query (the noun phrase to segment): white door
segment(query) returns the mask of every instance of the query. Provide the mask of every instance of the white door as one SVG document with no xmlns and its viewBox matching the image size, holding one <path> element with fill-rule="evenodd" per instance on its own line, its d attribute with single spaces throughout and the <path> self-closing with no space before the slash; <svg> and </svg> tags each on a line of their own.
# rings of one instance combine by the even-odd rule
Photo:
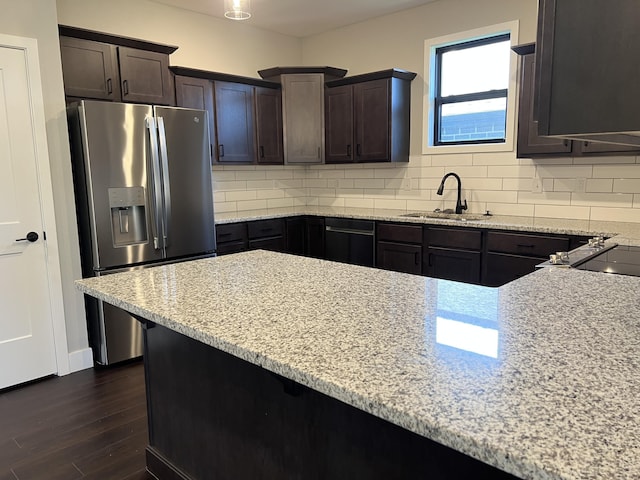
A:
<svg viewBox="0 0 640 480">
<path fill-rule="evenodd" d="M 35 115 L 31 98 L 29 73 L 25 50 L 0 45 L 0 389 L 57 372 L 46 247 L 43 232 L 43 217 L 40 194 L 38 169 Z M 31 231 L 38 236 L 30 235 L 32 241 L 24 240 Z"/>
</svg>

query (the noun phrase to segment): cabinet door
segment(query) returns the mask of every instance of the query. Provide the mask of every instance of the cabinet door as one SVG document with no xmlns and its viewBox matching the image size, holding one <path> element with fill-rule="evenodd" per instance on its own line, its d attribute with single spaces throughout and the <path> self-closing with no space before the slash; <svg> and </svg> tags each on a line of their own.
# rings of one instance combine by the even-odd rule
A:
<svg viewBox="0 0 640 480">
<path fill-rule="evenodd" d="M 355 116 L 356 120 L 355 129 L 355 158 L 356 162 L 390 161 L 390 79 L 381 79 L 360 83 L 354 85 Z"/>
<path fill-rule="evenodd" d="M 87 98 L 105 100 L 117 101 L 121 100 L 120 91 L 120 82 L 118 72 L 116 47 L 108 44 L 69 37 L 61 36 L 60 43 L 65 95 L 69 97 Z"/>
<path fill-rule="evenodd" d="M 256 158 L 254 134 L 253 91 L 251 86 L 239 83 L 223 82 L 215 81 L 215 108 L 217 141 L 216 156 L 219 163 L 254 163 Z"/>
<path fill-rule="evenodd" d="M 480 265 L 481 253 L 468 251 L 435 247 L 429 247 L 426 251 L 423 268 L 423 273 L 430 277 L 452 280 L 468 283 L 480 283 Z"/>
<path fill-rule="evenodd" d="M 258 249 L 281 252 L 285 252 L 285 241 L 283 236 L 274 237 L 254 240 L 249 240 L 249 250 L 253 250 Z"/>
<path fill-rule="evenodd" d="M 572 150 L 572 140 L 545 137 L 538 135 L 538 122 L 534 120 L 533 112 L 534 102 L 534 90 L 535 54 L 531 53 L 523 56 L 522 61 L 521 83 L 518 116 L 517 158 L 537 156 L 538 155 L 547 155 L 570 154 Z"/>
<path fill-rule="evenodd" d="M 213 151 L 213 146 L 215 143 L 215 128 L 213 98 L 213 86 L 210 80 L 177 75 L 175 77 L 176 105 L 180 107 L 199 109 L 207 111 L 209 126 L 212 159 L 214 158 Z"/>
<path fill-rule="evenodd" d="M 122 101 L 163 105 L 175 105 L 173 81 L 169 69 L 169 56 L 161 53 L 124 47 L 118 47 L 122 95 Z"/>
<path fill-rule="evenodd" d="M 255 87 L 256 117 L 256 134 L 258 150 L 257 162 L 260 164 L 284 164 L 283 141 L 282 118 L 282 99 L 280 90 L 262 87 Z"/>
<path fill-rule="evenodd" d="M 384 269 L 413 274 L 421 275 L 422 267 L 422 247 L 419 245 L 413 245 L 401 243 L 382 241 L 377 242 L 376 263 L 376 267 Z"/>
<path fill-rule="evenodd" d="M 354 161 L 353 149 L 354 133 L 354 120 L 353 85 L 344 85 L 338 87 L 328 88 L 325 93 L 325 105 L 326 127 L 325 135 L 326 163 L 349 163 Z"/>
<path fill-rule="evenodd" d="M 282 75 L 283 101 L 285 164 L 305 164 L 322 163 L 324 158 L 324 74 L 288 74 Z"/>
</svg>

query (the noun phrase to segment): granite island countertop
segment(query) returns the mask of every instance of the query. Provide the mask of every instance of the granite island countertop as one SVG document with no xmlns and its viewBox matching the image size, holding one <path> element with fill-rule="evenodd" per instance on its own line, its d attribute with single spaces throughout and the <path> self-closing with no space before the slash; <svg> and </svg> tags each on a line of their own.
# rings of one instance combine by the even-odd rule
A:
<svg viewBox="0 0 640 480">
<path fill-rule="evenodd" d="M 567 219 L 498 215 L 484 216 L 480 214 L 473 215 L 473 219 L 463 221 L 444 218 L 420 218 L 404 216 L 414 211 L 341 207 L 302 206 L 298 207 L 279 208 L 219 213 L 215 215 L 216 224 L 220 224 L 304 215 L 364 219 L 382 221 L 453 226 L 463 228 L 482 228 L 528 232 L 588 236 L 603 234 L 608 237 L 616 237 L 616 243 L 627 245 L 640 245 L 640 223 Z"/>
<path fill-rule="evenodd" d="M 321 392 L 520 477 L 530 479 L 638 479 L 640 473 L 640 278 L 556 268 L 543 269 L 497 289 L 258 250 L 81 280 L 76 283 L 82 291 Z"/>
</svg>

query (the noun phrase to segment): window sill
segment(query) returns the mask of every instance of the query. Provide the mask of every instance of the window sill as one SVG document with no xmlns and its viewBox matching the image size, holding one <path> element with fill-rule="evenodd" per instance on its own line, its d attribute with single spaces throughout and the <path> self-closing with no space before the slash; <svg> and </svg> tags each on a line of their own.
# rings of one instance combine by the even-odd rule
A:
<svg viewBox="0 0 640 480">
<path fill-rule="evenodd" d="M 503 143 L 476 144 L 460 145 L 449 145 L 427 146 L 423 147 L 422 152 L 423 155 L 453 154 L 464 153 L 484 153 L 501 152 L 514 151 L 513 143 L 512 141 L 508 141 Z"/>
</svg>

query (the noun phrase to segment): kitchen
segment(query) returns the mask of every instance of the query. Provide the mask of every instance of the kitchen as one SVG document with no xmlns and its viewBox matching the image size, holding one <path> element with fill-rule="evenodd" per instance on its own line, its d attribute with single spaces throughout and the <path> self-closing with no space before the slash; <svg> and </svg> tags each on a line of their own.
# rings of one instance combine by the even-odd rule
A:
<svg viewBox="0 0 640 480">
<path fill-rule="evenodd" d="M 80 275 L 70 168 L 66 140 L 62 81 L 57 49 L 57 23 L 72 25 L 181 46 L 171 59 L 174 64 L 255 77 L 257 70 L 276 65 L 334 65 L 348 69 L 350 75 L 393 67 L 402 68 L 422 74 L 424 70 L 424 40 L 431 38 L 519 19 L 519 43 L 534 41 L 536 1 L 508 2 L 439 2 L 302 40 L 271 34 L 246 26 L 230 26 L 224 22 L 150 2 L 140 3 L 61 2 L 56 7 L 50 2 L 21 2 L 20 6 L 7 7 L 0 23 L 2 32 L 39 38 L 43 83 L 57 222 L 61 238 L 61 258 L 68 353 L 85 351 L 87 344 L 81 296 L 74 291 L 72 281 Z M 566 219 L 637 221 L 637 209 L 633 208 L 639 174 L 635 157 L 573 158 L 534 161 L 515 158 L 515 152 L 422 155 L 422 81 L 412 83 L 411 158 L 407 167 L 367 167 L 230 167 L 214 168 L 217 213 L 233 213 L 250 209 L 308 204 L 372 208 L 395 208 L 403 210 L 431 210 L 444 204 L 434 194 L 444 173 L 452 169 L 462 176 L 472 211 L 481 212 L 487 209 L 495 213 Z M 533 177 L 542 179 L 544 192 L 530 192 Z M 574 192 L 573 182 L 581 177 L 586 180 L 585 192 Z M 352 186 L 344 195 L 337 192 L 340 183 Z M 452 206 L 455 197 L 450 194 L 444 200 Z M 401 187 L 409 178 L 409 190 Z M 381 36 L 380 30 L 394 34 Z M 461 11 L 474 13 L 462 16 Z"/>
</svg>

